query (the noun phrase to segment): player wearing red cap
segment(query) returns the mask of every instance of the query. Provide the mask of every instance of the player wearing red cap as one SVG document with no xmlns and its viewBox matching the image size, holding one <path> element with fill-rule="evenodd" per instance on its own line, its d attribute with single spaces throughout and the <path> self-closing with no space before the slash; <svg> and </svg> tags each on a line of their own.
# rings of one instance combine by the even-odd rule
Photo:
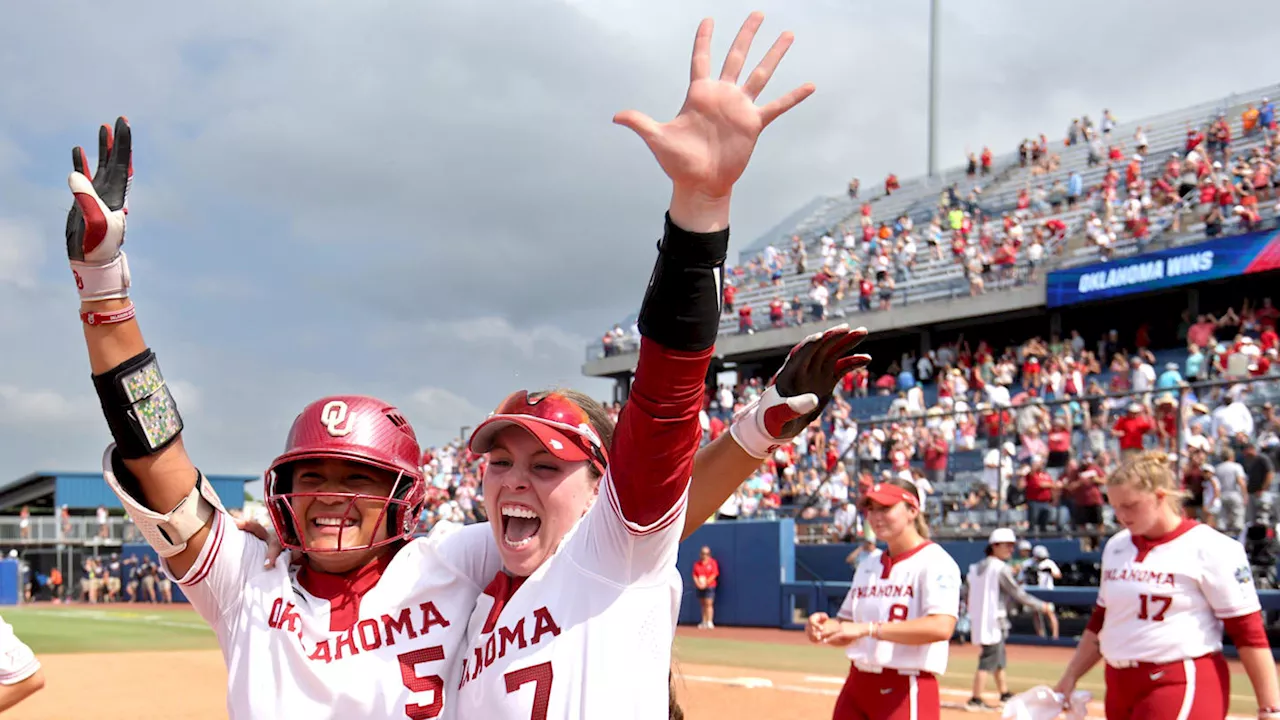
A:
<svg viewBox="0 0 1280 720">
<path fill-rule="evenodd" d="M 683 108 L 673 121 L 662 124 L 631 110 L 614 118 L 640 135 L 673 182 L 672 199 L 657 263 L 639 313 L 640 355 L 630 396 L 614 429 L 599 406 L 583 396 L 564 392 L 512 394 L 473 432 L 469 448 L 488 457 L 483 482 L 485 504 L 505 570 L 488 585 L 471 618 L 456 707 L 460 716 L 504 720 L 667 717 L 670 652 L 683 582 L 674 565 L 686 517 L 688 488 L 702 432 L 698 419 L 721 312 L 723 267 L 728 247 L 729 194 L 746 166 L 761 129 L 813 91 L 808 85 L 759 108 L 754 103 L 792 40 L 784 33 L 741 87 L 737 81 L 762 15 L 752 14 L 737 35 L 718 81 L 710 78 L 711 21 L 702 21 L 694 45 L 690 84 Z M 760 460 L 746 439 L 742 454 L 753 466 Z M 758 409 L 767 429 L 769 407 Z"/>
<path fill-rule="evenodd" d="M 1102 579 L 1094 612 L 1073 657 L 1055 689 L 1068 697 L 1079 679 L 1101 660 L 1106 662 L 1106 717 L 1110 720 L 1137 718 L 1189 720 L 1222 720 L 1228 712 L 1231 676 L 1222 654 L 1224 629 L 1232 638 L 1254 689 L 1259 718 L 1280 719 L 1280 691 L 1277 687 L 1276 669 L 1262 621 L 1259 600 L 1245 551 L 1239 542 L 1180 514 L 1181 492 L 1163 451 L 1133 456 L 1107 480 L 1108 497 L 1124 529 L 1107 541 L 1102 558 Z"/>
<path fill-rule="evenodd" d="M 155 357 L 142 338 L 128 294 L 131 279 L 122 247 L 132 174 L 130 130 L 124 118 L 100 133 L 98 172 L 90 175 L 83 150 L 75 149 L 69 183 L 76 200 L 67 220 L 67 250 L 80 294 L 86 344 L 102 409 L 115 441 L 104 456 L 104 476 L 172 576 L 216 632 L 229 668 L 229 717 L 441 717 L 459 675 L 461 637 L 482 586 L 500 567 L 488 526 L 478 525 L 428 540 L 411 538 L 424 495 L 414 432 L 396 408 L 370 397 L 334 396 L 312 403 L 296 418 L 283 454 L 273 462 L 265 482 L 272 524 L 294 561 L 263 567 L 268 545 L 237 529 L 182 445 L 182 420 Z M 572 513 L 535 514 L 540 509 L 590 504 L 595 495 L 563 495 L 580 488 L 545 486 L 548 457 L 585 476 L 608 462 L 607 447 L 627 470 L 604 487 L 618 533 L 580 532 L 593 540 L 629 538 L 635 548 L 657 535 L 674 557 L 671 527 L 677 540 L 698 432 L 697 412 L 718 316 L 717 300 L 727 237 L 728 191 L 745 165 L 761 127 L 809 94 L 805 87 L 758 110 L 751 103 L 790 42 L 777 44 L 744 87 L 697 78 L 678 120 L 661 126 L 635 113 L 618 117 L 642 135 L 677 184 L 668 218 L 668 233 L 640 320 L 647 344 L 616 446 L 591 429 L 567 394 L 512 396 L 511 410 L 571 426 L 545 438 L 518 421 L 490 440 L 508 461 L 539 456 L 513 473 L 491 454 L 489 473 L 507 488 L 545 487 L 545 496 L 494 491 L 504 506 L 489 500 L 509 566 L 526 571 L 537 554 L 548 557 L 575 526 Z M 820 399 L 795 381 L 789 393 L 782 379 L 735 424 L 734 434 L 705 463 L 743 478 L 769 449 L 819 412 Z M 847 367 L 834 350 L 851 348 L 864 335 L 843 328 L 806 345 L 807 367 Z M 542 696 L 540 669 L 502 673 L 500 694 L 533 709 L 546 706 L 520 689 Z M 529 624 L 513 621 L 510 642 L 561 634 L 552 617 L 533 607 Z M 660 683 L 633 683 L 645 697 L 636 712 L 667 704 L 665 658 Z M 691 298 L 712 300 L 711 313 L 681 313 Z M 710 27 L 701 35 L 694 70 L 705 61 Z M 647 637 L 669 651 L 670 627 Z M 576 663 L 562 664 L 561 678 L 585 668 L 582 654 Z M 725 72 L 747 52 L 739 41 Z M 581 699 L 571 697 L 562 712 L 573 714 Z M 572 596 L 561 583 L 545 595 Z M 722 498 L 696 500 L 697 507 L 716 506 Z M 641 573 L 637 563 L 607 569 Z M 667 608 L 679 589 L 661 591 Z M 489 667 L 488 643 L 478 657 Z M 483 702 L 480 716 L 496 717 Z"/>
<path fill-rule="evenodd" d="M 948 645 L 958 617 L 961 576 L 957 564 L 941 547 L 929 541 L 922 494 L 911 480 L 896 478 L 873 485 L 863 500 L 867 519 L 878 538 L 888 544 L 887 552 L 876 549 L 860 556 L 849 591 L 835 619 L 822 612 L 811 614 L 806 631 L 812 642 L 844 647 L 852 665 L 834 708 L 832 720 L 937 720 L 941 710 L 937 677 L 945 673 L 948 659 Z"/>
</svg>

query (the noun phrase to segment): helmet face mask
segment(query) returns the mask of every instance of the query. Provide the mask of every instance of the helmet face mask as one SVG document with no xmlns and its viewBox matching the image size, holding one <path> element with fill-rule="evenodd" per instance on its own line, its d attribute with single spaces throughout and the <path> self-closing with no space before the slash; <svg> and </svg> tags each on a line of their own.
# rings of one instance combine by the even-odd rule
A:
<svg viewBox="0 0 1280 720">
<path fill-rule="evenodd" d="M 266 502 L 272 524 L 283 547 L 304 553 L 331 553 L 368 550 L 412 538 L 427 495 L 425 481 L 418 465 L 420 450 L 411 426 L 394 407 L 375 398 L 363 396 L 331 396 L 312 403 L 294 420 L 284 452 L 274 461 L 264 477 Z M 350 491 L 295 491 L 294 469 L 299 461 L 334 461 L 366 467 L 392 480 L 387 495 Z M 297 499 L 304 507 L 319 501 L 335 509 L 326 515 L 353 518 L 361 525 L 370 508 L 380 506 L 374 528 L 386 527 L 385 536 L 377 531 L 364 542 L 344 543 L 345 531 L 338 531 L 336 545 L 309 543 L 303 527 L 306 520 L 297 513 Z"/>
</svg>

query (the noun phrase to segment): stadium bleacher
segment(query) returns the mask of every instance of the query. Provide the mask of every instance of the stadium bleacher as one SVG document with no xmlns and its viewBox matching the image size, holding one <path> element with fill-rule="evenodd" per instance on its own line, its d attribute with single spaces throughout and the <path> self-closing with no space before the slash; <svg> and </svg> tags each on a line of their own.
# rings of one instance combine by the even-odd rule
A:
<svg viewBox="0 0 1280 720">
<path fill-rule="evenodd" d="M 965 268 L 944 248 L 942 259 L 932 257 L 919 232 L 938 211 L 940 193 L 953 185 L 958 198 L 967 198 L 978 189 L 977 204 L 982 216 L 993 220 L 1016 210 L 1019 192 L 1041 186 L 1048 188 L 1078 172 L 1086 189 L 1081 203 L 1056 213 L 1033 214 L 1026 222 L 1037 226 L 1054 217 L 1066 224 L 1066 240 L 1045 245 L 1045 270 L 1098 261 L 1099 250 L 1082 231 L 1091 214 L 1101 212 L 1098 188 L 1111 163 L 1106 158 L 1092 167 L 1089 162 L 1090 146 L 1084 141 L 1066 147 L 1062 141 L 1048 141 L 1048 151 L 1059 159 L 1056 171 L 1036 175 L 1034 163 L 1021 164 L 1016 151 L 994 157 L 990 174 L 967 176 L 964 166 L 951 167 L 934 180 L 923 176 L 906 180 L 891 194 L 885 194 L 883 184 L 863 183 L 859 199 L 843 194 L 810 203 L 815 209 L 790 228 L 775 228 L 776 237 L 761 238 L 752 247 L 773 246 L 780 261 L 781 284 L 769 282 L 767 267 L 759 277 L 740 277 L 734 304 L 756 308 L 754 332 L 768 331 L 767 305 L 776 296 L 786 302 L 798 297 L 806 306 L 814 272 L 822 266 L 821 237 L 829 234 L 838 240 L 844 228 L 857 228 L 862 203 L 869 203 L 875 224 L 906 216 L 915 222 L 918 252 L 908 277 L 898 273 L 890 305 L 896 306 L 962 298 L 970 294 Z M 1120 144 L 1125 162 L 1133 153 L 1134 130 L 1142 126 L 1149 144 L 1141 175 L 1149 182 L 1159 175 L 1169 154 L 1183 151 L 1188 127 L 1202 128 L 1222 112 L 1231 125 L 1233 154 L 1248 151 L 1262 144 L 1262 132 L 1246 137 L 1241 131 L 1241 112 L 1249 103 L 1280 95 L 1280 85 L 1273 85 L 1114 125 L 1102 145 Z M 1112 258 L 1165 246 L 1191 243 L 1205 238 L 1204 225 L 1191 204 L 1171 211 L 1153 212 L 1149 238 L 1144 245 L 1120 231 L 1112 249 Z M 997 278 L 985 284 L 988 291 L 1017 286 L 1027 270 L 1026 248 L 1018 252 L 1014 278 Z M 826 317 L 847 318 L 860 312 L 855 291 L 837 303 L 833 293 Z M 801 273 L 790 254 L 792 238 L 797 235 L 803 243 L 805 273 Z M 616 352 L 633 350 L 634 338 L 623 331 L 614 338 Z M 721 333 L 733 333 L 739 330 L 739 317 L 726 313 L 721 322 Z M 588 358 L 605 354 L 598 340 L 588 349 Z M 1112 226 L 1119 231 L 1124 219 L 1117 210 Z M 739 268 L 747 267 L 757 256 L 739 258 Z M 1265 220 L 1275 217 L 1272 208 L 1262 208 Z M 1229 217 L 1226 232 L 1238 221 Z M 1174 232 L 1175 213 L 1181 216 Z"/>
</svg>

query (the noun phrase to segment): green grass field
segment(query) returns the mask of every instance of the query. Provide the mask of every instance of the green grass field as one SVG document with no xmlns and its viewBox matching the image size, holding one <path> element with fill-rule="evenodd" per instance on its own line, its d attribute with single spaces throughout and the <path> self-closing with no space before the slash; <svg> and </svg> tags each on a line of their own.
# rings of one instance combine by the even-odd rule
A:
<svg viewBox="0 0 1280 720">
<path fill-rule="evenodd" d="M 194 611 L 181 606 L 171 610 L 135 609 L 117 606 L 102 609 L 82 606 L 8 608 L 2 616 L 37 655 L 69 653 L 218 649 L 214 634 Z M 679 664 L 739 667 L 745 669 L 770 670 L 842 677 L 849 667 L 842 654 L 824 647 L 683 636 L 677 638 L 674 655 Z M 1054 684 L 1062 671 L 1062 664 L 1018 659 L 1018 648 L 1011 645 L 1010 687 L 1016 692 L 1040 684 Z M 968 688 L 976 666 L 976 657 L 953 657 L 942 682 L 949 687 Z M 1233 666 L 1232 713 L 1245 714 L 1255 712 L 1248 680 L 1238 666 Z M 1102 670 L 1096 669 L 1078 685 L 1101 697 L 1103 689 Z"/>
<path fill-rule="evenodd" d="M 164 650 L 217 649 L 216 639 L 211 629 L 195 612 L 189 609 L 154 611 L 114 607 L 103 609 L 80 606 L 67 607 L 44 606 L 6 609 L 3 614 L 4 620 L 12 625 L 16 634 L 38 654 Z"/>
</svg>

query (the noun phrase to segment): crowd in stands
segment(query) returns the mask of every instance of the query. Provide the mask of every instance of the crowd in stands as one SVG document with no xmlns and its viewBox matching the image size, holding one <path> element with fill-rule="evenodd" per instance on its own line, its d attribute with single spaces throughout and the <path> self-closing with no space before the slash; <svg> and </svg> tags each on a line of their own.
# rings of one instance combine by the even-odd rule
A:
<svg viewBox="0 0 1280 720">
<path fill-rule="evenodd" d="M 883 366 L 881 372 L 857 371 L 847 376 L 820 421 L 776 453 L 717 513 L 717 519 L 796 517 L 819 524 L 825 540 L 852 539 L 863 531 L 856 498 L 876 480 L 895 474 L 908 476 L 927 492 L 932 525 L 945 531 L 978 534 L 999 524 L 1041 534 L 1069 531 L 1100 536 L 1116 528 L 1102 488 L 1106 475 L 1128 456 L 1146 449 L 1165 449 L 1185 479 L 1188 512 L 1237 535 L 1258 518 L 1270 516 L 1271 471 L 1280 459 L 1280 415 L 1271 399 L 1280 400 L 1280 338 L 1275 331 L 1280 312 L 1267 297 L 1215 315 L 1184 313 L 1178 336 L 1186 349 L 1154 350 L 1145 324 L 1130 338 L 1113 331 L 1088 340 L 1075 330 L 1065 337 L 1031 338 L 1016 346 L 994 347 L 981 340 L 958 339 L 918 356 L 907 354 Z M 465 522 L 482 519 L 478 501 L 480 462 L 457 443 L 428 451 L 423 461 L 435 491 L 431 518 Z M 707 443 L 725 432 L 734 414 L 764 391 L 764 380 L 750 377 L 735 386 L 723 385 L 709 393 L 702 423 Z"/>
<path fill-rule="evenodd" d="M 866 199 L 859 179 L 850 181 L 847 194 L 859 205 L 855 215 L 814 237 L 792 236 L 786 245 L 771 245 L 727 271 L 723 312 L 736 317 L 739 333 L 750 333 L 859 312 L 888 310 L 899 287 L 909 282 L 920 263 L 948 263 L 960 267 L 970 295 L 1032 281 L 1078 235 L 1103 261 L 1111 258 L 1119 244 L 1143 250 L 1162 232 L 1178 233 L 1195 224 L 1208 237 L 1256 228 L 1268 214 L 1280 214 L 1280 192 L 1275 170 L 1280 158 L 1280 142 L 1274 103 L 1266 96 L 1244 110 L 1239 120 L 1240 136 L 1234 139 L 1232 118 L 1218 111 L 1202 125 L 1187 124 L 1184 149 L 1161 159 L 1150 156 L 1149 127 L 1136 126 L 1131 139 L 1117 138 L 1117 120 L 1108 109 L 1096 125 L 1088 116 L 1071 120 L 1062 147 L 1087 146 L 1085 168 L 1106 167 L 1096 182 L 1087 182 L 1079 166 L 1060 173 L 1061 157 L 1045 134 L 1019 143 L 1014 181 L 1022 185 L 1008 208 L 985 200 L 984 189 L 1006 180 L 995 175 L 991 148 L 968 154 L 966 173 L 971 181 L 966 192 L 955 183 L 943 189 L 934 208 L 924 213 L 895 210 L 890 217 L 879 216 L 879 201 L 902 187 L 895 173 L 885 178 L 882 195 Z M 604 355 L 634 350 L 634 338 L 617 326 L 603 337 Z M 786 278 L 797 275 L 809 278 L 799 289 Z M 738 293 L 751 289 L 752 301 L 738 301 Z"/>
</svg>

